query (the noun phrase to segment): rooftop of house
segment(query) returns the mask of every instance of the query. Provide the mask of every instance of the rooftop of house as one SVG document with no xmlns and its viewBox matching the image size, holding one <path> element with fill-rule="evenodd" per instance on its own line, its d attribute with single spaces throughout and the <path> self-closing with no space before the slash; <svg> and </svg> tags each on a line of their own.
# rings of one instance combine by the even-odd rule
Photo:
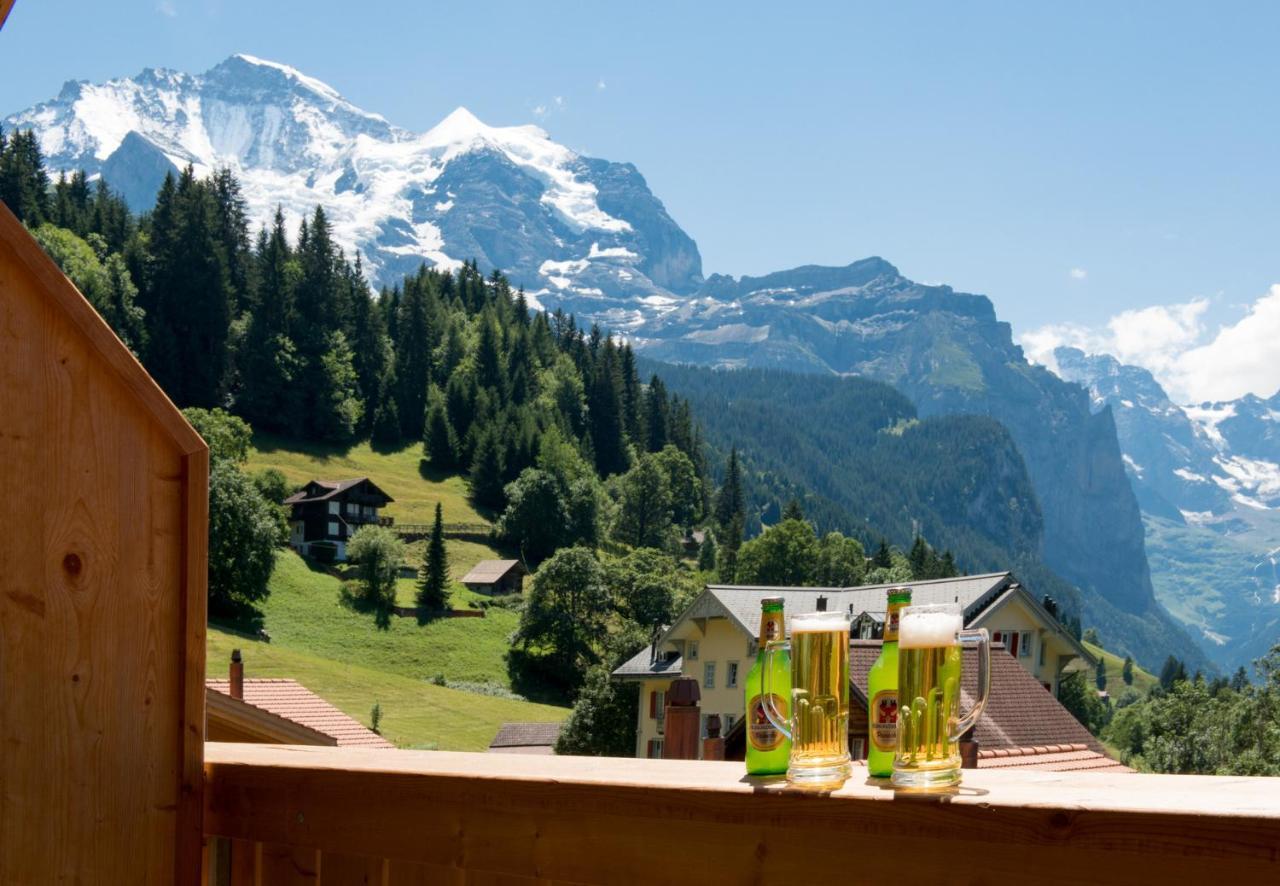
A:
<svg viewBox="0 0 1280 886">
<path fill-rule="evenodd" d="M 810 612 L 818 608 L 818 598 L 826 597 L 826 610 L 847 612 L 855 616 L 863 612 L 881 613 L 885 610 L 887 590 L 893 587 L 906 587 L 912 590 L 912 602 L 918 604 L 952 602 L 960 603 L 970 618 L 1018 582 L 1009 571 L 985 574 L 952 578 L 844 588 L 822 588 L 722 585 L 707 585 L 706 592 L 716 598 L 747 634 L 753 635 L 758 631 L 761 599 L 770 596 L 781 596 L 784 600 L 784 611 L 788 613 Z"/>
<path fill-rule="evenodd" d="M 395 501 L 367 477 L 361 477 L 344 480 L 312 480 L 301 490 L 291 495 L 284 500 L 283 504 L 299 504 L 309 502 L 324 501 L 363 483 L 368 483 L 372 490 L 389 502 Z"/>
<path fill-rule="evenodd" d="M 489 751 L 499 751 L 515 748 L 546 747 L 552 749 L 559 737 L 563 724 L 559 722 L 510 722 L 502 725 L 489 746 Z"/>
<path fill-rule="evenodd" d="M 460 581 L 464 584 L 491 584 L 499 581 L 514 569 L 519 569 L 523 571 L 524 568 L 520 560 L 482 560 L 473 567 Z"/>
<path fill-rule="evenodd" d="M 975 737 L 981 749 L 1010 749 L 1078 744 L 1097 754 L 1105 756 L 1105 750 L 1098 740 L 1000 644 L 993 644 L 991 652 L 990 692 L 986 708 L 975 727 Z M 857 640 L 851 643 L 850 672 L 853 687 L 865 705 L 869 670 L 880 653 L 881 641 Z M 972 647 L 964 647 L 961 709 L 968 710 L 977 691 L 977 650 Z"/>
<path fill-rule="evenodd" d="M 294 722 L 335 739 L 338 746 L 360 746 L 374 748 L 394 748 L 390 742 L 353 719 L 295 680 L 282 678 L 246 678 L 243 682 L 243 701 L 277 716 Z M 230 682 L 226 679 L 206 679 L 207 689 L 230 695 Z"/>
<path fill-rule="evenodd" d="M 1013 748 L 979 749 L 978 769 L 1030 769 L 1060 772 L 1133 772 L 1130 768 L 1102 753 L 1096 751 L 1081 743 Z"/>
<path fill-rule="evenodd" d="M 656 646 L 647 646 L 634 656 L 614 670 L 611 675 L 617 678 L 646 678 L 668 676 L 680 676 L 682 669 L 682 659 L 679 655 L 669 656 L 658 654 Z"/>
<path fill-rule="evenodd" d="M 1104 747 L 1000 644 L 993 644 L 991 655 L 991 687 L 987 705 L 974 730 L 974 738 L 979 743 L 979 768 L 1022 768 L 1057 771 L 1080 770 L 1132 771 L 1108 756 Z M 868 673 L 880 653 L 881 642 L 877 640 L 854 640 L 850 649 L 850 681 L 855 696 L 865 708 L 868 692 Z M 963 659 L 961 708 L 967 711 L 978 688 L 976 649 L 967 646 Z M 725 738 L 730 754 L 743 740 L 743 720 L 738 720 Z"/>
</svg>

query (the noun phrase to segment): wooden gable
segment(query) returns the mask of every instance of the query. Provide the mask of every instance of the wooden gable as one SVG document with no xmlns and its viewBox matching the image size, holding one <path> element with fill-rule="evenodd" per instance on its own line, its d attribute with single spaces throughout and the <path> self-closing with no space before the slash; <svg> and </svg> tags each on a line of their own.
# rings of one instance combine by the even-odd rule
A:
<svg viewBox="0 0 1280 886">
<path fill-rule="evenodd" d="M 7 492 L 0 500 L 0 736 L 0 883 L 79 882 L 195 883 L 200 869 L 207 549 L 208 448 L 132 355 L 5 206 L 0 204 L 0 483 Z"/>
</svg>

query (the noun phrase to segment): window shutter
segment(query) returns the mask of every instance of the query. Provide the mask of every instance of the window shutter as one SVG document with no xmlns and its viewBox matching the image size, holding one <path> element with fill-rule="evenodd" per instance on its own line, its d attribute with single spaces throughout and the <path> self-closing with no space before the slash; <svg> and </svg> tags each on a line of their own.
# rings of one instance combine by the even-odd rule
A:
<svg viewBox="0 0 1280 886">
<path fill-rule="evenodd" d="M 1010 636 L 1009 648 L 1010 654 L 1016 657 L 1018 653 L 1018 648 L 1020 636 L 1019 632 L 1012 632 Z"/>
<path fill-rule="evenodd" d="M 649 716 L 652 720 L 657 718 L 657 691 L 651 691 L 649 695 Z"/>
</svg>

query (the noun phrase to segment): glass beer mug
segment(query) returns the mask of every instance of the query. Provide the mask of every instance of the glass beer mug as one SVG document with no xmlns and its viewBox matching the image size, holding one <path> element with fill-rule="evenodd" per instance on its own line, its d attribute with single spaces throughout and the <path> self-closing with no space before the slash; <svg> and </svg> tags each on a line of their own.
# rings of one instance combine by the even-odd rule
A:
<svg viewBox="0 0 1280 886">
<path fill-rule="evenodd" d="M 961 763 L 958 739 L 975 723 L 985 707 L 989 693 L 990 647 L 987 629 L 964 630 L 961 606 L 957 603 L 911 605 L 902 610 L 899 618 L 897 748 L 893 764 L 892 783 L 895 788 L 916 791 L 946 790 L 961 783 Z M 973 708 L 962 718 L 959 711 L 962 676 L 962 642 L 978 642 L 978 686 Z"/>
<path fill-rule="evenodd" d="M 815 612 L 797 615 L 791 619 L 791 641 L 770 641 L 764 650 L 762 708 L 768 720 L 792 742 L 787 780 L 798 787 L 838 788 L 851 774 L 851 760 L 848 747 L 849 692 L 849 618 L 844 612 Z M 789 687 L 770 686 L 772 657 L 783 650 L 790 651 L 791 679 Z M 778 703 L 782 698 L 774 693 L 789 691 L 791 718 L 782 717 Z"/>
</svg>

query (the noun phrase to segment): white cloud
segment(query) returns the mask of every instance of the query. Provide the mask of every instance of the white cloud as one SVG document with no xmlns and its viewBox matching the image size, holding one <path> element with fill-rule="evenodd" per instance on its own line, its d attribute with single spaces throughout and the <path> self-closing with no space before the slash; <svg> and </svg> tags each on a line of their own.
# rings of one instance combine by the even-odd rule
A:
<svg viewBox="0 0 1280 886">
<path fill-rule="evenodd" d="M 545 104 L 537 104 L 532 109 L 532 113 L 536 116 L 541 117 L 547 115 L 548 109 Z"/>
<path fill-rule="evenodd" d="M 1249 306 L 1246 315 L 1237 322 L 1210 330 L 1203 320 L 1210 300 L 1201 298 L 1180 304 L 1160 305 L 1117 313 L 1102 328 L 1073 324 L 1051 324 L 1021 335 L 1019 341 L 1030 359 L 1056 370 L 1052 350 L 1065 344 L 1090 353 L 1109 353 L 1121 362 L 1149 369 L 1175 401 L 1186 403 L 1235 399 L 1249 392 L 1266 397 L 1280 388 L 1280 283 Z"/>
<path fill-rule="evenodd" d="M 602 79 L 598 79 L 596 86 L 597 91 L 603 91 L 607 89 L 606 82 Z"/>
<path fill-rule="evenodd" d="M 1086 269 L 1075 267 L 1068 272 L 1070 277 L 1075 280 L 1083 280 L 1087 278 L 1088 274 Z"/>
<path fill-rule="evenodd" d="M 565 100 L 562 96 L 556 95 L 553 100 L 555 105 L 557 109 L 562 109 L 565 105 Z"/>
<path fill-rule="evenodd" d="M 156 6 L 156 11 L 165 16 L 171 18 L 175 18 L 178 14 L 176 6 L 172 0 L 159 0 Z"/>
</svg>

